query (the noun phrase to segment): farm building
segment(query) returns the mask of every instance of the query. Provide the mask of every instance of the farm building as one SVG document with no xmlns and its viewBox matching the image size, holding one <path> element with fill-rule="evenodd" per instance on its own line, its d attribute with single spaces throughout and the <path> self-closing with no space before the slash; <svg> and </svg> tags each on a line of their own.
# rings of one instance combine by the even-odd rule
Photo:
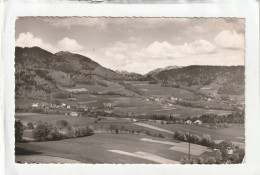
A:
<svg viewBox="0 0 260 175">
<path fill-rule="evenodd" d="M 66 104 L 65 103 L 61 103 L 61 107 L 66 107 Z"/>
<path fill-rule="evenodd" d="M 186 124 L 191 125 L 192 123 L 192 121 L 188 120 L 183 123 Z"/>
<path fill-rule="evenodd" d="M 72 112 L 71 111 L 70 116 L 75 117 L 79 116 L 80 115 L 76 112 Z"/>
<path fill-rule="evenodd" d="M 193 123 L 196 125 L 201 125 L 202 123 L 202 121 L 198 120 L 197 120 Z"/>
<path fill-rule="evenodd" d="M 117 105 L 114 103 L 103 103 L 104 108 L 110 108 L 110 109 L 115 107 Z"/>
<path fill-rule="evenodd" d="M 39 107 L 39 104 L 38 103 L 34 103 L 33 102 L 32 107 L 37 107 L 35 108 Z"/>
</svg>

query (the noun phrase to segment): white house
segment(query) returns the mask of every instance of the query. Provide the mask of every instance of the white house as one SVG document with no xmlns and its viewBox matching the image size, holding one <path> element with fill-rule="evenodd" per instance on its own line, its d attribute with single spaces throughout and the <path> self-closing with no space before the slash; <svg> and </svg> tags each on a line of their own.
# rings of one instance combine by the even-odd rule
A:
<svg viewBox="0 0 260 175">
<path fill-rule="evenodd" d="M 38 107 L 40 105 L 38 103 L 34 103 L 33 102 L 32 107 Z"/>
<path fill-rule="evenodd" d="M 70 116 L 74 117 L 78 117 L 76 116 L 80 115 L 76 112 L 72 112 L 71 111 Z"/>
<path fill-rule="evenodd" d="M 197 119 L 194 123 L 194 124 L 199 125 L 203 124 L 202 123 L 202 121 L 198 120 Z"/>
<path fill-rule="evenodd" d="M 66 104 L 65 103 L 61 103 L 61 107 L 66 107 Z"/>
<path fill-rule="evenodd" d="M 71 109 L 70 105 L 67 105 L 68 110 L 70 107 Z"/>
<path fill-rule="evenodd" d="M 188 120 L 183 123 L 190 125 L 192 124 L 192 121 Z"/>
</svg>

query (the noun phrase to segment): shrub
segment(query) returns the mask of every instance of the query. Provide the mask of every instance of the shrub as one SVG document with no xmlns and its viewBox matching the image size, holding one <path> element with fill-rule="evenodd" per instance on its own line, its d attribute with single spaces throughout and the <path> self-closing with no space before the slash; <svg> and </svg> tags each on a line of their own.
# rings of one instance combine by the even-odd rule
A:
<svg viewBox="0 0 260 175">
<path fill-rule="evenodd" d="M 72 93 L 64 91 L 60 91 L 62 92 L 57 92 L 52 94 L 53 97 L 56 98 L 62 99 L 71 98 L 72 97 Z"/>
<path fill-rule="evenodd" d="M 182 141 L 184 141 L 184 135 L 185 135 L 182 131 L 176 130 L 174 136 L 175 139 Z"/>
<path fill-rule="evenodd" d="M 59 140 L 67 138 L 66 137 L 57 131 L 56 127 L 54 130 L 52 130 L 48 136 L 48 140 Z"/>
<path fill-rule="evenodd" d="M 29 129 L 33 129 L 34 127 L 32 123 L 30 122 L 28 123 L 27 124 L 27 128 Z"/>
<path fill-rule="evenodd" d="M 196 134 L 192 134 L 191 136 L 190 134 L 190 142 L 197 144 L 200 144 L 202 139 L 200 136 Z"/>
<path fill-rule="evenodd" d="M 86 136 L 89 136 L 93 134 L 93 132 L 88 126 L 84 128 L 76 128 L 72 129 L 72 135 L 74 138 Z"/>
<path fill-rule="evenodd" d="M 216 159 L 213 157 L 209 157 L 206 159 L 206 163 L 209 164 L 216 164 Z"/>
<path fill-rule="evenodd" d="M 59 129 L 61 129 L 65 128 L 69 126 L 68 122 L 65 120 L 60 120 L 56 122 L 56 126 L 57 125 Z"/>
<path fill-rule="evenodd" d="M 223 160 L 221 151 L 217 149 L 217 150 L 214 151 L 215 156 L 216 160 L 216 163 L 221 163 L 222 161 Z"/>
<path fill-rule="evenodd" d="M 239 155 L 234 153 L 235 154 L 231 154 L 229 159 L 231 162 L 236 164 L 237 163 L 242 163 L 238 160 L 240 160 Z"/>
<path fill-rule="evenodd" d="M 211 139 L 210 135 L 203 135 L 203 137 L 201 141 L 201 145 L 210 147 L 214 144 L 212 140 Z"/>
<path fill-rule="evenodd" d="M 166 138 L 165 137 L 163 134 L 159 134 L 158 137 L 162 138 Z"/>
<path fill-rule="evenodd" d="M 22 136 L 24 131 L 24 127 L 20 120 L 16 121 L 15 122 L 15 142 L 20 142 L 22 140 Z"/>
<path fill-rule="evenodd" d="M 41 122 L 39 122 L 35 128 L 33 130 L 33 137 L 38 141 L 46 141 L 49 134 L 51 133 L 52 129 L 52 125 L 46 122 L 45 123 Z"/>
<path fill-rule="evenodd" d="M 238 155 L 239 155 L 239 162 L 241 163 L 243 160 L 245 154 L 245 150 L 243 149 L 237 149 L 237 151 L 236 149 L 234 153 Z"/>
</svg>

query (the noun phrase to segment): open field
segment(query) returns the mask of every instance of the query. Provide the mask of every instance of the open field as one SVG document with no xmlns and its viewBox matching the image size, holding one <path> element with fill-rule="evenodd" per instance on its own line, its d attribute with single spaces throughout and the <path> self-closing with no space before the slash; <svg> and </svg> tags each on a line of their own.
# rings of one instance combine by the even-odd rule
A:
<svg viewBox="0 0 260 175">
<path fill-rule="evenodd" d="M 62 140 L 60 141 L 42 142 L 16 143 L 16 161 L 28 161 L 27 157 L 28 155 L 41 156 L 48 156 L 59 157 L 72 160 L 77 161 L 84 163 L 168 163 L 161 160 L 167 161 L 171 160 L 177 163 L 180 159 L 185 153 L 169 149 L 173 146 L 159 143 L 153 143 L 141 140 L 145 137 L 140 135 L 118 134 L 96 134 L 88 137 L 81 138 Z M 138 154 L 142 156 L 139 157 L 135 156 L 131 156 L 117 153 L 110 150 L 119 150 L 123 152 L 131 153 L 134 155 Z M 157 138 L 158 142 L 164 140 L 168 139 L 161 139 Z M 50 158 L 49 163 L 52 162 Z"/>
<path fill-rule="evenodd" d="M 244 127 L 238 124 L 232 124 L 233 126 L 227 128 L 219 129 L 211 129 L 209 128 L 192 125 L 178 124 L 167 124 L 163 125 L 158 123 L 150 122 L 145 122 L 145 123 L 150 125 L 168 130 L 174 132 L 175 130 L 179 130 L 184 132 L 188 132 L 195 133 L 201 135 L 206 134 L 210 135 L 212 139 L 217 140 L 222 140 L 233 141 L 237 142 L 244 143 Z"/>
<path fill-rule="evenodd" d="M 151 95 L 157 97 L 169 96 L 173 96 L 179 98 L 191 98 L 195 96 L 196 95 L 192 92 L 182 89 L 175 88 L 169 87 L 163 87 L 159 84 L 149 84 L 148 82 L 140 81 L 128 81 L 127 83 L 131 84 L 135 87 L 144 92 L 145 95 Z"/>
<path fill-rule="evenodd" d="M 154 164 L 175 164 L 179 162 L 183 156 L 188 155 L 188 143 L 178 141 L 173 139 L 173 135 L 176 130 L 187 131 L 201 135 L 208 134 L 218 143 L 224 140 L 231 141 L 236 145 L 240 145 L 240 148 L 244 148 L 244 127 L 234 124 L 231 127 L 222 129 L 211 129 L 192 125 L 176 124 L 164 124 L 146 121 L 132 123 L 130 119 L 156 114 L 156 115 L 175 116 L 181 118 L 192 117 L 198 115 L 206 114 L 227 115 L 234 111 L 210 109 L 218 104 L 214 102 L 208 102 L 200 100 L 196 102 L 204 106 L 208 105 L 208 108 L 196 108 L 173 104 L 169 105 L 168 102 L 149 100 L 146 98 L 150 96 L 164 98 L 174 97 L 186 99 L 197 96 L 192 92 L 181 89 L 166 87 L 162 87 L 157 84 L 148 84 L 148 82 L 137 81 L 127 82 L 142 91 L 145 95 L 141 96 L 128 90 L 115 82 L 105 82 L 108 87 L 97 85 L 77 85 L 77 89 L 86 88 L 90 93 L 74 94 L 75 101 L 69 101 L 69 99 L 60 99 L 60 101 L 69 105 L 77 106 L 79 104 L 84 105 L 90 108 L 94 107 L 98 109 L 113 114 L 104 116 L 96 116 L 99 118 L 81 117 L 74 117 L 62 114 L 66 112 L 76 111 L 76 108 L 69 108 L 49 109 L 48 114 L 26 113 L 20 113 L 16 112 L 15 118 L 20 120 L 25 127 L 30 121 L 35 127 L 39 121 L 51 123 L 55 127 L 58 120 L 66 120 L 70 126 L 75 128 L 88 126 L 94 131 L 94 135 L 86 137 L 44 142 L 35 142 L 33 136 L 31 128 L 24 131 L 23 138 L 28 143 L 16 143 L 16 161 L 32 163 L 120 163 L 139 164 L 143 163 Z M 212 152 L 209 148 L 199 145 L 191 144 L 191 156 L 207 158 Z M 41 103 L 40 100 L 17 99 L 15 105 L 23 108 L 30 107 L 32 103 Z M 110 91 L 121 93 L 116 95 L 103 95 L 92 92 L 100 92 L 105 93 Z M 104 103 L 113 103 L 118 105 L 112 108 L 105 108 Z M 111 129 L 112 124 L 120 130 L 120 134 L 116 134 Z M 57 115 L 58 113 L 63 115 Z"/>
</svg>

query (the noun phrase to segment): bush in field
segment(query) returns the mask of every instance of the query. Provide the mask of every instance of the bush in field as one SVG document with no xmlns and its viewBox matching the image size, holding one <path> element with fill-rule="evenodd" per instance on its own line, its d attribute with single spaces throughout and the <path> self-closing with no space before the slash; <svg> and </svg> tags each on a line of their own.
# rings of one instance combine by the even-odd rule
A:
<svg viewBox="0 0 260 175">
<path fill-rule="evenodd" d="M 191 143 L 200 144 L 202 139 L 199 135 L 195 134 L 191 134 L 190 137 L 190 141 Z"/>
<path fill-rule="evenodd" d="M 209 164 L 216 164 L 216 159 L 213 157 L 209 157 L 206 159 L 206 163 Z"/>
<path fill-rule="evenodd" d="M 15 122 L 15 142 L 19 142 L 22 140 L 23 130 L 24 132 L 24 127 L 21 122 L 20 120 L 16 121 Z"/>
<path fill-rule="evenodd" d="M 34 127 L 34 125 L 30 122 L 27 123 L 27 128 L 29 129 L 33 129 Z"/>
<path fill-rule="evenodd" d="M 234 164 L 241 163 L 239 160 L 240 160 L 239 155 L 234 153 L 235 154 L 231 154 L 229 160 L 232 161 L 230 162 Z"/>
<path fill-rule="evenodd" d="M 217 149 L 217 150 L 214 151 L 214 154 L 216 159 L 216 163 L 218 163 L 218 164 L 222 163 L 223 158 L 222 155 L 221 151 Z"/>
<path fill-rule="evenodd" d="M 67 128 L 69 125 L 67 121 L 65 120 L 60 120 L 56 122 L 57 127 L 60 129 Z"/>
<path fill-rule="evenodd" d="M 73 136 L 74 138 L 86 136 L 89 136 L 93 134 L 93 131 L 87 126 L 84 128 L 76 128 L 72 129 Z"/>
<path fill-rule="evenodd" d="M 60 133 L 58 131 L 55 127 L 50 133 L 47 138 L 49 139 L 47 140 L 59 140 L 67 138 L 66 137 Z"/>
<path fill-rule="evenodd" d="M 158 137 L 162 138 L 166 138 L 165 137 L 163 134 L 159 134 Z"/>
<path fill-rule="evenodd" d="M 236 149 L 234 153 L 238 155 L 239 155 L 239 162 L 240 164 L 243 160 L 245 154 L 245 150 L 243 149 L 237 149 L 237 151 Z"/>
<path fill-rule="evenodd" d="M 181 141 L 184 141 L 184 137 L 185 133 L 181 132 L 183 131 L 176 130 L 174 134 L 174 138 Z"/>
<path fill-rule="evenodd" d="M 46 141 L 48 136 L 51 132 L 53 128 L 52 125 L 46 122 L 45 123 L 41 122 L 39 122 L 35 128 L 33 130 L 33 137 L 38 141 Z"/>
<path fill-rule="evenodd" d="M 209 147 L 212 147 L 214 143 L 211 138 L 210 135 L 203 135 L 203 138 L 201 140 L 201 145 Z"/>
<path fill-rule="evenodd" d="M 70 98 L 72 97 L 72 94 L 69 92 L 64 91 L 58 92 L 57 92 L 51 95 L 55 98 L 63 99 Z"/>
</svg>

